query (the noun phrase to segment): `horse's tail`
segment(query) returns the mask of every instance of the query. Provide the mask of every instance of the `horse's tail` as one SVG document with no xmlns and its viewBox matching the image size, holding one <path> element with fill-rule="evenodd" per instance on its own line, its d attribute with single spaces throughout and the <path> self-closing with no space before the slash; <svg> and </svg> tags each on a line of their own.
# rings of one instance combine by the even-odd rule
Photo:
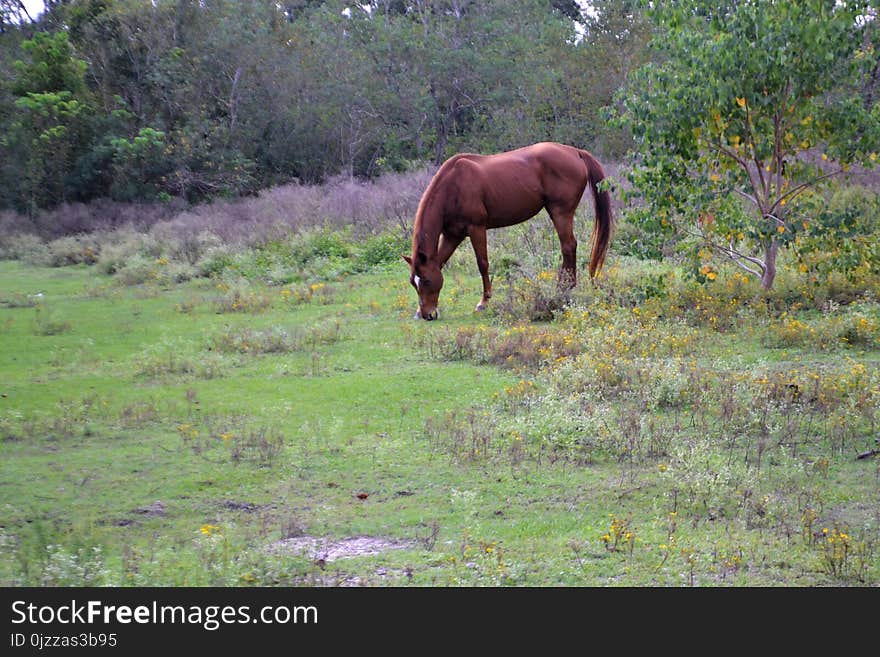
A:
<svg viewBox="0 0 880 657">
<path fill-rule="evenodd" d="M 587 166 L 589 182 L 594 200 L 595 215 L 592 238 L 593 245 L 590 258 L 589 271 L 591 278 L 595 277 L 600 271 L 604 263 L 610 243 L 613 222 L 610 193 L 606 190 L 599 190 L 599 183 L 606 177 L 603 168 L 597 159 L 587 151 L 578 149 L 580 156 Z"/>
</svg>

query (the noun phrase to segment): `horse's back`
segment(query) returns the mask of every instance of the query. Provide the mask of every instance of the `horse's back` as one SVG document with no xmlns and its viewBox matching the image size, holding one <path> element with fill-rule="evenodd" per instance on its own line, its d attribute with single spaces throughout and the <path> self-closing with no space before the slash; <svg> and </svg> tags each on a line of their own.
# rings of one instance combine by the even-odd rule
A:
<svg viewBox="0 0 880 657">
<path fill-rule="evenodd" d="M 560 206 L 573 210 L 579 202 L 588 181 L 587 169 L 576 148 L 551 142 L 543 142 L 515 150 L 486 157 L 479 162 L 500 204 L 513 211 L 513 215 L 523 215 L 520 220 L 528 219 L 546 206 Z"/>
</svg>

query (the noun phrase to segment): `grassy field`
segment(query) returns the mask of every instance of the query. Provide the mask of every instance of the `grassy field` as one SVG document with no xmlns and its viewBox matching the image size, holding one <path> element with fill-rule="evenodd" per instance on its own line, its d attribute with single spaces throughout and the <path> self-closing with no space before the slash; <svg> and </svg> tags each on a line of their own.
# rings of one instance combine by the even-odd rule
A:
<svg viewBox="0 0 880 657">
<path fill-rule="evenodd" d="M 764 298 L 733 270 L 704 286 L 688 282 L 673 268 L 614 256 L 598 288 L 582 283 L 571 299 L 559 300 L 549 266 L 559 255 L 544 225 L 507 233 L 490 246 L 497 287 L 492 310 L 475 315 L 479 281 L 469 248 L 462 248 L 450 265 L 438 323 L 413 321 L 415 298 L 402 262 L 379 258 L 357 267 L 358 245 L 320 261 L 285 261 L 282 248 L 252 252 L 248 264 L 271 256 L 288 268 L 280 280 L 250 274 L 240 259 L 206 277 L 166 276 L 174 262 L 155 256 L 137 278 L 94 265 L 50 267 L 0 261 L 0 581 L 5 585 L 604 585 L 639 586 L 875 585 L 879 582 L 880 458 L 855 458 L 878 446 L 880 310 L 869 298 L 846 305 L 820 300 L 792 305 Z M 534 240 L 532 269 L 493 254 Z"/>
</svg>

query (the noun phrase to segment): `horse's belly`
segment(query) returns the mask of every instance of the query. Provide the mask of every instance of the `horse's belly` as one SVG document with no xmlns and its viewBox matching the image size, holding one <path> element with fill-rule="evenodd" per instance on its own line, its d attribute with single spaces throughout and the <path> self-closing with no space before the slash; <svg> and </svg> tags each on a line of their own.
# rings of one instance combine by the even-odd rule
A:
<svg viewBox="0 0 880 657">
<path fill-rule="evenodd" d="M 518 199 L 508 198 L 505 203 L 497 204 L 493 207 L 487 207 L 487 228 L 499 228 L 511 226 L 525 221 L 535 216 L 543 207 L 543 199 L 531 197 Z"/>
</svg>

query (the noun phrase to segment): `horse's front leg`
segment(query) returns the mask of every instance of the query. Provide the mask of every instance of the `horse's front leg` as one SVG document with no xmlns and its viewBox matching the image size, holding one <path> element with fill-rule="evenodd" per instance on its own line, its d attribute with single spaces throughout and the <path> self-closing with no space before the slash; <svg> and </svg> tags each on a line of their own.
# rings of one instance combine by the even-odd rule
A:
<svg viewBox="0 0 880 657">
<path fill-rule="evenodd" d="M 437 259 L 441 268 L 443 267 L 460 244 L 463 241 L 464 237 L 451 237 L 445 233 L 441 233 L 438 246 Z"/>
<path fill-rule="evenodd" d="M 482 297 L 475 310 L 480 311 L 485 309 L 492 294 L 492 285 L 489 276 L 489 266 L 487 250 L 487 242 L 486 227 L 472 226 L 469 230 L 469 235 L 476 257 L 478 268 L 482 279 L 483 289 Z"/>
</svg>

